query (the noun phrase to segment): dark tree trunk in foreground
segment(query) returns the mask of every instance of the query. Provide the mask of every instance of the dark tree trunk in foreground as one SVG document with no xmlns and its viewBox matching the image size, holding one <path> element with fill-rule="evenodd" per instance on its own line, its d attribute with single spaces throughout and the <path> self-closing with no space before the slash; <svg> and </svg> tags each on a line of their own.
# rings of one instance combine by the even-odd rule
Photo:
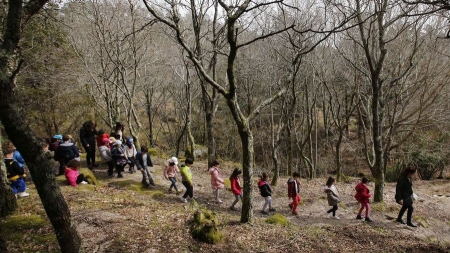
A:
<svg viewBox="0 0 450 253">
<path fill-rule="evenodd" d="M 4 126 L 5 131 L 8 137 L 20 152 L 26 161 L 38 193 L 48 217 L 54 229 L 62 252 L 66 253 L 80 252 L 81 242 L 80 238 L 75 228 L 72 223 L 69 209 L 57 184 L 49 162 L 43 155 L 40 143 L 33 133 L 17 107 L 17 100 L 14 92 L 15 82 L 15 78 L 20 68 L 21 63 L 19 47 L 18 46 L 22 30 L 22 26 L 46 4 L 48 0 L 32 0 L 25 2 L 21 0 L 15 0 L 13 1 L 8 1 L 8 11 L 5 28 L 3 34 L 3 39 L 0 49 L 0 120 Z"/>
</svg>

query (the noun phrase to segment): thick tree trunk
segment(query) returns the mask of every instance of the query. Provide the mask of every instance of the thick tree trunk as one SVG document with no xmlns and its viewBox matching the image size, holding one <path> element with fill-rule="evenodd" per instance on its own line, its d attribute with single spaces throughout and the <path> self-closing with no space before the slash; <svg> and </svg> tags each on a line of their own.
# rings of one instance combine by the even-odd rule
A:
<svg viewBox="0 0 450 253">
<path fill-rule="evenodd" d="M 212 164 L 212 163 L 216 158 L 216 146 L 214 134 L 214 121 L 215 117 L 214 108 L 211 108 L 211 105 L 206 105 L 207 104 L 209 104 L 209 102 L 205 102 L 205 113 L 206 125 L 206 129 L 208 145 L 208 169 Z"/>
<path fill-rule="evenodd" d="M 35 185 L 42 202 L 47 215 L 53 226 L 62 252 L 69 253 L 76 252 L 80 252 L 81 244 L 80 238 L 71 220 L 70 212 L 58 185 L 56 183 L 55 177 L 50 164 L 46 158 L 42 155 L 42 147 L 21 115 L 18 114 L 18 110 L 13 105 L 13 100 L 14 96 L 9 88 L 12 85 L 4 80 L 0 81 L 1 92 L 0 99 L 0 118 L 5 128 L 7 135 L 21 153 L 26 161 Z"/>
<path fill-rule="evenodd" d="M 244 223 L 248 222 L 252 223 L 254 219 L 253 210 L 253 173 L 254 155 L 253 138 L 252 133 L 249 126 L 247 121 L 247 124 L 242 125 L 238 125 L 238 129 L 240 136 L 242 144 L 242 150 L 243 158 L 242 156 L 243 174 L 243 178 L 244 182 L 243 189 L 243 202 L 240 222 Z"/>
<path fill-rule="evenodd" d="M 0 252 L 4 253 L 8 253 L 9 252 L 7 248 L 7 244 L 5 239 L 1 236 L 0 237 Z M 2 232 L 1 230 L 1 226 L 0 229 L 0 233 Z"/>
<path fill-rule="evenodd" d="M 0 217 L 4 217 L 11 214 L 13 211 L 17 209 L 17 201 L 13 192 L 11 188 L 8 184 L 8 180 L 6 176 L 6 167 L 5 167 L 3 159 L 1 159 L 0 162 Z M 3 143 L 2 136 L 0 132 L 0 143 Z M 0 157 L 3 157 L 2 151 L 0 149 Z"/>
<path fill-rule="evenodd" d="M 341 152 L 340 150 L 342 142 L 343 136 L 343 130 L 340 126 L 339 130 L 339 134 L 338 139 L 336 143 L 336 152 L 335 156 L 336 158 L 336 179 L 337 181 L 341 181 L 342 177 L 342 171 L 341 156 Z"/>
</svg>

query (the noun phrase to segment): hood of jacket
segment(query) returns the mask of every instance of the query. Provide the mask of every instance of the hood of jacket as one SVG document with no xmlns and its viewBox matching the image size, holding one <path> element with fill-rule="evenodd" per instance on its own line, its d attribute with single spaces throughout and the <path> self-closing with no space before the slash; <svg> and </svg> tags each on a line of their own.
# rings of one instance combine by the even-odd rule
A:
<svg viewBox="0 0 450 253">
<path fill-rule="evenodd" d="M 356 185 L 355 190 L 358 192 L 360 192 L 367 188 L 363 183 L 360 183 Z"/>
<path fill-rule="evenodd" d="M 74 144 L 69 142 L 65 142 L 63 143 L 62 143 L 58 146 L 69 147 L 74 145 Z"/>
<path fill-rule="evenodd" d="M 258 187 L 260 187 L 266 184 L 267 182 L 262 180 L 261 178 L 258 182 Z"/>
</svg>

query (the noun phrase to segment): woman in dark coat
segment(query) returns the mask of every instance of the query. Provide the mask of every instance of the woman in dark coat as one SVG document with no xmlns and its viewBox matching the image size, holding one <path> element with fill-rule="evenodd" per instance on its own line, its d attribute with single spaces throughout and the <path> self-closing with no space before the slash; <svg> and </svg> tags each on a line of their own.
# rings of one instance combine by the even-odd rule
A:
<svg viewBox="0 0 450 253">
<path fill-rule="evenodd" d="M 398 204 L 402 205 L 396 221 L 402 224 L 405 224 L 402 218 L 405 211 L 408 210 L 407 215 L 407 225 L 411 227 L 417 227 L 417 225 L 413 224 L 411 220 L 412 218 L 412 214 L 414 209 L 413 204 L 413 197 L 412 182 L 411 177 L 416 173 L 416 169 L 410 166 L 405 168 L 402 174 L 399 178 L 397 182 L 395 198 Z"/>
<path fill-rule="evenodd" d="M 88 168 L 90 169 L 93 167 L 98 167 L 98 164 L 95 163 L 95 155 L 96 139 L 95 135 L 99 134 L 98 133 L 96 129 L 96 125 L 94 121 L 90 120 L 92 121 L 85 122 L 80 130 L 80 138 L 82 145 L 86 151 L 86 157 Z"/>
</svg>

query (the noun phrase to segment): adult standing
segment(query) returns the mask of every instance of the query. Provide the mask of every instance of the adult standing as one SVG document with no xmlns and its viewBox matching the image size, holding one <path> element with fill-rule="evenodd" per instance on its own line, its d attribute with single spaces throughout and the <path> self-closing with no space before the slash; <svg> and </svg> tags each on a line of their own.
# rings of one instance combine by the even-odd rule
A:
<svg viewBox="0 0 450 253">
<path fill-rule="evenodd" d="M 96 129 L 96 125 L 94 121 L 93 120 L 85 122 L 80 130 L 80 139 L 84 148 L 86 152 L 86 156 L 87 164 L 89 169 L 92 169 L 92 167 L 98 167 L 98 164 L 95 163 L 95 153 L 96 139 L 95 135 L 99 134 L 98 133 Z"/>
<path fill-rule="evenodd" d="M 413 204 L 413 200 L 412 177 L 416 172 L 416 168 L 410 166 L 405 168 L 402 174 L 397 181 L 395 199 L 398 204 L 402 205 L 396 221 L 402 224 L 405 224 L 402 217 L 407 209 L 407 225 L 411 227 L 416 227 L 418 226 L 412 223 L 412 214 L 414 209 Z"/>
</svg>

